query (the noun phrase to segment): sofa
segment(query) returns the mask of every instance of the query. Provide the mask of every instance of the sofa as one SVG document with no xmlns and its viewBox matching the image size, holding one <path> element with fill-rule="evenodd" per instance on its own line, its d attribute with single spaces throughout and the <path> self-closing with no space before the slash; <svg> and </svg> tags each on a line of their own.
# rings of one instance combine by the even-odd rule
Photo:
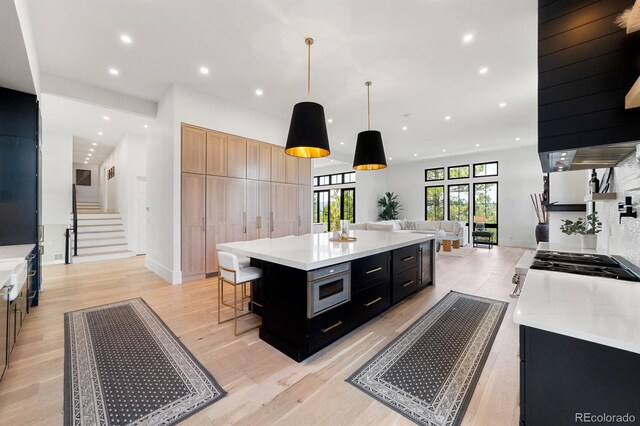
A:
<svg viewBox="0 0 640 426">
<path fill-rule="evenodd" d="M 467 245 L 469 242 L 468 226 L 463 222 L 443 220 L 439 221 L 410 220 L 405 219 L 401 220 L 391 220 L 371 222 L 354 223 L 350 225 L 350 230 L 372 230 L 392 232 L 406 232 L 432 234 L 435 235 L 441 230 L 445 232 L 446 237 L 451 238 L 458 238 L 461 246 Z"/>
</svg>

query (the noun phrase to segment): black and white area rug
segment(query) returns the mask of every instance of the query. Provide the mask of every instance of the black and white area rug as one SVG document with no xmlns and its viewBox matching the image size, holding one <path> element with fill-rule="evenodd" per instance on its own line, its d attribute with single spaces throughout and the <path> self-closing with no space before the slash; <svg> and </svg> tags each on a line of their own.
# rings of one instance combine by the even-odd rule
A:
<svg viewBox="0 0 640 426">
<path fill-rule="evenodd" d="M 65 313 L 65 334 L 64 425 L 84 426 L 91 425 L 173 425 L 223 397 L 226 393 L 146 303 L 141 298 L 137 298 L 77 311 Z"/>
<path fill-rule="evenodd" d="M 452 291 L 368 362 L 346 380 L 352 384 L 416 423 L 430 426 L 460 425 L 509 303 Z"/>
</svg>

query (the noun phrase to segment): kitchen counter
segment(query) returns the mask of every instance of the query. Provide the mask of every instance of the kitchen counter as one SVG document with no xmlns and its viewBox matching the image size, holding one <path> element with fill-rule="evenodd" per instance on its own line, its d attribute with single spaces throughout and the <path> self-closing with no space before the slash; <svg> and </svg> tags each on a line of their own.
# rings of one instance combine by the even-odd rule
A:
<svg viewBox="0 0 640 426">
<path fill-rule="evenodd" d="M 25 244 L 21 245 L 12 245 L 0 246 L 0 261 L 14 260 L 19 261 L 23 261 L 31 252 L 35 248 L 35 244 Z"/>
<path fill-rule="evenodd" d="M 640 283 L 615 279 L 594 277 L 565 273 L 530 269 L 528 273 L 513 316 L 515 323 L 640 354 Z"/>
<path fill-rule="evenodd" d="M 23 245 L 18 245 L 0 246 L 0 288 L 7 284 L 11 284 L 14 286 L 4 299 L 14 300 L 22 289 L 26 278 L 27 270 L 27 263 L 26 258 L 36 246 L 32 244 L 27 244 Z"/>
<path fill-rule="evenodd" d="M 357 259 L 407 246 L 424 242 L 435 239 L 434 235 L 377 231 L 356 230 L 351 232 L 351 236 L 355 236 L 358 241 L 350 242 L 329 242 L 330 233 L 314 234 L 308 234 L 300 236 L 293 236 L 271 239 L 267 238 L 258 240 L 216 244 L 217 249 L 238 255 L 249 257 L 307 271 Z"/>
</svg>

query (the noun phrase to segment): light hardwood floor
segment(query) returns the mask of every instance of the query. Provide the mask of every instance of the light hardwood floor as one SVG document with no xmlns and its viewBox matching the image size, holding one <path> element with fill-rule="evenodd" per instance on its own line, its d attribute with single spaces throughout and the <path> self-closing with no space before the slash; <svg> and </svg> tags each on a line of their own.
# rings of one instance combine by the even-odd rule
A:
<svg viewBox="0 0 640 426">
<path fill-rule="evenodd" d="M 422 291 L 302 363 L 296 363 L 259 339 L 257 329 L 235 338 L 231 323 L 217 325 L 215 279 L 200 280 L 176 286 L 169 285 L 144 268 L 144 259 L 140 257 L 94 263 L 50 266 L 43 269 L 45 283 L 40 306 L 33 310 L 20 336 L 11 360 L 11 366 L 0 386 L 0 423 L 15 425 L 48 425 L 63 424 L 63 370 L 64 348 L 63 313 L 75 310 L 135 297 L 143 297 L 228 393 L 226 397 L 185 421 L 186 425 L 230 424 L 247 425 L 408 425 L 413 423 L 346 382 L 347 377 L 451 290 L 508 301 L 510 305 L 465 415 L 463 425 L 518 425 L 518 327 L 511 321 L 515 303 L 509 296 L 514 268 L 524 249 L 497 247 L 491 250 L 480 248 L 466 257 L 439 256 L 437 263 L 437 285 Z"/>
</svg>

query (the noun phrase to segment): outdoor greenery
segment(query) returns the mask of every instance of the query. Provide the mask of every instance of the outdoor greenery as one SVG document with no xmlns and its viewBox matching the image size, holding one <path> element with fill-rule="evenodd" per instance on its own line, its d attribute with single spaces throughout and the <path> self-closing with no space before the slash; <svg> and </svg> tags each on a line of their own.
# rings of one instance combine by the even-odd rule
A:
<svg viewBox="0 0 640 426">
<path fill-rule="evenodd" d="M 449 193 L 449 220 L 454 220 L 468 223 L 469 219 L 469 187 L 468 183 L 463 185 L 451 185 L 448 187 Z"/>
<path fill-rule="evenodd" d="M 428 181 L 433 181 L 444 180 L 444 168 L 439 168 L 437 169 L 432 169 L 426 170 L 426 175 L 425 180 Z"/>
<path fill-rule="evenodd" d="M 490 225 L 498 225 L 498 203 L 497 192 L 498 190 L 497 183 L 488 183 L 484 184 L 474 184 L 474 215 L 480 215 L 486 217 L 485 230 L 492 232 L 493 236 L 492 239 L 495 244 L 498 240 L 498 229 Z"/>
<path fill-rule="evenodd" d="M 425 220 L 430 221 L 444 220 L 444 186 L 434 186 L 432 187 L 426 187 L 425 190 L 426 207 L 425 216 Z"/>
<path fill-rule="evenodd" d="M 340 229 L 340 225 L 339 221 L 342 219 L 349 220 L 353 223 L 355 220 L 355 201 L 354 196 L 355 192 L 353 188 L 348 188 L 344 189 L 337 189 L 314 191 L 314 203 L 313 207 L 314 217 L 314 221 L 321 223 L 326 223 L 328 231 L 336 231 Z"/>
<path fill-rule="evenodd" d="M 448 168 L 448 178 L 451 179 L 468 178 L 469 176 L 469 167 L 470 166 L 466 165 L 465 166 L 461 166 L 451 167 Z"/>
<path fill-rule="evenodd" d="M 399 212 L 402 208 L 401 204 L 397 200 L 397 196 L 392 192 L 386 192 L 384 196 L 378 200 L 378 205 L 381 209 L 378 217 L 382 220 L 389 220 L 398 219 Z"/>
<path fill-rule="evenodd" d="M 561 220 L 563 223 L 560 228 L 563 233 L 569 235 L 594 235 L 602 231 L 602 223 L 598 217 L 596 211 L 586 216 L 586 219 L 578 218 L 575 222 L 568 219 Z"/>
</svg>

